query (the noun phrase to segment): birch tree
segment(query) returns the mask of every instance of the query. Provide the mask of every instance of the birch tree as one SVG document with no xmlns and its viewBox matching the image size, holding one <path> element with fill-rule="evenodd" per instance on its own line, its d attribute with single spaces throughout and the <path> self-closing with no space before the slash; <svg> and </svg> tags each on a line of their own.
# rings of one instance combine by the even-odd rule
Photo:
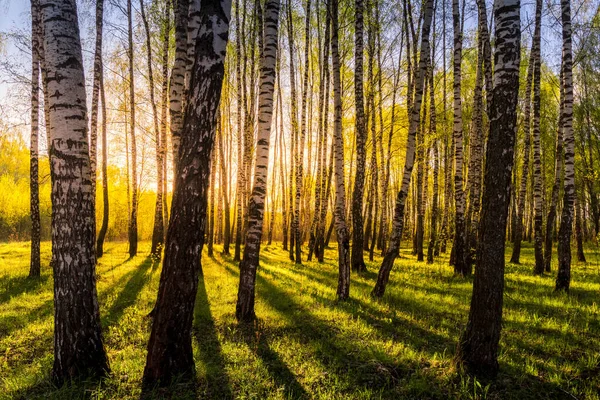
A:
<svg viewBox="0 0 600 400">
<path fill-rule="evenodd" d="M 468 262 L 467 241 L 465 225 L 465 202 L 463 186 L 463 122 L 462 109 L 461 86 L 462 74 L 461 70 L 463 31 L 459 5 L 459 0 L 453 0 L 453 32 L 454 38 L 453 71 L 453 89 L 454 93 L 453 102 L 453 111 L 454 115 L 453 126 L 454 158 L 454 180 L 455 202 L 455 234 L 453 246 L 454 254 L 454 273 L 462 276 L 470 274 L 470 263 Z"/>
<path fill-rule="evenodd" d="M 40 276 L 41 270 L 40 251 L 41 227 L 39 197 L 39 112 L 40 106 L 39 102 L 40 84 L 40 62 L 41 40 L 43 40 L 41 26 L 41 13 L 39 0 L 31 0 L 32 25 L 31 38 L 32 61 L 31 84 L 31 122 L 30 145 L 30 207 L 31 229 L 31 249 L 29 277 L 36 278 Z"/>
<path fill-rule="evenodd" d="M 105 375 L 109 370 L 108 361 L 103 344 L 96 286 L 95 265 L 95 210 L 91 178 L 87 120 L 87 111 L 84 74 L 76 4 L 75 0 L 42 0 L 40 3 L 44 27 L 44 43 L 48 93 L 54 93 L 48 98 L 51 145 L 50 151 L 52 216 L 52 243 L 54 278 L 54 362 L 52 375 L 55 382 L 62 383 L 76 378 Z"/>
<path fill-rule="evenodd" d="M 190 81 L 191 95 L 187 103 L 181 138 L 179 167 L 175 176 L 176 183 L 166 242 L 164 259 L 159 286 L 143 379 L 144 385 L 151 386 L 155 384 L 168 385 L 173 377 L 192 374 L 195 367 L 193 357 L 191 333 L 194 307 L 200 270 L 200 256 L 204 241 L 209 175 L 209 167 L 217 125 L 217 117 L 224 74 L 224 67 L 231 9 L 231 1 L 203 0 L 200 13 L 200 26 L 196 44 L 196 58 Z"/>
<path fill-rule="evenodd" d="M 542 0 L 536 0 L 536 5 L 535 24 L 533 42 L 534 61 L 533 72 L 533 179 L 534 187 L 533 191 L 534 203 L 534 237 L 535 273 L 540 274 L 544 273 L 543 236 L 542 193 L 543 189 L 540 141 L 541 141 L 540 120 L 541 103 L 540 98 L 541 72 L 541 56 L 540 52 L 541 42 L 541 32 L 542 10 L 543 5 Z"/>
<path fill-rule="evenodd" d="M 273 118 L 273 104 L 276 73 L 276 64 L 278 48 L 278 25 L 280 0 L 267 0 L 265 5 L 264 24 L 264 46 L 260 51 L 260 86 L 258 104 L 258 129 L 253 189 L 249 201 L 249 219 L 243 258 L 240 264 L 240 277 L 236 310 L 236 317 L 238 321 L 248 322 L 255 319 L 254 307 L 256 274 L 258 268 L 264 216 L 265 201 L 267 190 L 267 186 L 271 128 Z"/>
<path fill-rule="evenodd" d="M 130 216 L 128 237 L 129 241 L 129 254 L 130 258 L 134 257 L 137 253 L 138 243 L 138 203 L 139 199 L 138 194 L 137 157 L 136 126 L 136 115 L 134 69 L 133 21 L 132 8 L 132 0 L 127 0 L 127 7 L 128 29 L 128 46 L 129 78 L 130 127 L 131 163 L 131 212 Z"/>
<path fill-rule="evenodd" d="M 400 247 L 400 243 L 404 221 L 404 210 L 410 184 L 412 172 L 414 166 L 415 156 L 416 133 L 419 128 L 421 118 L 420 113 L 424 89 L 424 84 L 429 62 L 430 54 L 430 44 L 429 40 L 433 10 L 433 0 L 428 0 L 424 3 L 423 22 L 421 32 L 421 42 L 420 57 L 416 76 L 414 98 L 411 109 L 406 149 L 406 155 L 401 184 L 401 188 L 397 195 L 394 210 L 394 215 L 392 223 L 392 233 L 390 239 L 389 247 L 381 266 L 378 275 L 377 282 L 371 294 L 376 297 L 382 297 L 385 291 L 394 262 L 399 253 Z"/>
<path fill-rule="evenodd" d="M 161 148 L 161 132 L 159 126 L 158 112 L 155 97 L 155 88 L 153 68 L 152 52 L 151 35 L 148 21 L 145 11 L 144 0 L 140 0 L 140 8 L 146 39 L 146 48 L 149 89 L 155 139 L 156 164 L 157 168 L 157 195 L 155 205 L 154 222 L 151 249 L 151 255 L 157 259 L 161 259 L 162 247 L 164 238 L 163 203 L 162 195 L 163 183 L 163 172 L 164 172 Z"/>
<path fill-rule="evenodd" d="M 104 242 L 108 228 L 109 214 L 108 181 L 108 152 L 107 129 L 107 112 L 104 83 L 102 52 L 103 40 L 104 0 L 98 0 L 96 3 L 96 44 L 94 64 L 94 82 L 93 97 L 96 90 L 96 81 L 97 81 L 101 107 L 101 118 L 102 164 L 101 168 L 102 172 L 102 186 L 103 210 L 102 223 L 96 241 L 96 256 L 99 258 L 103 256 L 104 249 L 103 248 Z M 91 139 L 90 144 L 90 152 L 95 149 L 95 144 Z M 92 121 L 92 133 L 97 127 Z M 92 104 L 92 117 L 96 108 Z M 95 178 L 91 181 L 95 186 Z M 91 137 L 97 136 L 97 134 L 92 134 Z"/>
<path fill-rule="evenodd" d="M 346 220 L 346 202 L 345 198 L 346 192 L 344 174 L 344 147 L 342 131 L 342 106 L 341 67 L 339 49 L 339 41 L 338 0 L 329 0 L 329 4 L 331 16 L 331 46 L 332 76 L 334 96 L 334 141 L 335 199 L 334 213 L 336 234 L 338 245 L 338 266 L 339 272 L 338 277 L 337 298 L 340 300 L 345 300 L 349 298 L 350 280 L 350 250 L 349 235 Z"/>
<path fill-rule="evenodd" d="M 355 38 L 354 71 L 355 105 L 356 113 L 355 120 L 356 152 L 356 165 L 352 198 L 352 252 L 351 258 L 352 270 L 359 272 L 366 270 L 363 255 L 363 203 L 365 172 L 366 154 L 365 146 L 367 133 L 365 117 L 363 85 L 363 54 L 364 42 L 363 38 L 364 20 L 364 4 L 363 0 L 355 0 Z"/>
<path fill-rule="evenodd" d="M 173 157 L 173 170 L 177 172 L 178 162 L 178 155 L 181 132 L 183 120 L 183 101 L 188 44 L 187 41 L 187 25 L 190 0 L 174 0 L 175 46 L 175 57 L 170 79 L 169 91 L 169 100 L 170 126 Z M 173 183 L 176 184 L 176 178 Z"/>
<path fill-rule="evenodd" d="M 467 371 L 476 375 L 496 375 L 498 371 L 498 349 L 502 320 L 502 308 L 504 284 L 504 263 L 505 237 L 511 190 L 511 178 L 514 154 L 514 144 L 516 136 L 520 57 L 520 0 L 497 0 L 494 10 L 496 46 L 495 53 L 493 93 L 490 106 L 490 129 L 486 154 L 481 216 L 472 296 L 468 322 L 465 330 L 460 337 L 456 357 L 457 363 L 463 366 Z"/>
<path fill-rule="evenodd" d="M 572 41 L 571 8 L 570 0 L 561 0 L 562 35 L 563 39 L 562 52 L 562 79 L 564 100 L 561 112 L 562 116 L 562 125 L 564 144 L 564 193 L 557 253 L 558 257 L 558 270 L 555 287 L 555 291 L 569 291 L 571 271 L 571 249 L 570 245 L 573 227 L 573 219 L 575 195 L 574 141 L 573 122 L 573 76 L 572 72 L 573 64 Z"/>
</svg>

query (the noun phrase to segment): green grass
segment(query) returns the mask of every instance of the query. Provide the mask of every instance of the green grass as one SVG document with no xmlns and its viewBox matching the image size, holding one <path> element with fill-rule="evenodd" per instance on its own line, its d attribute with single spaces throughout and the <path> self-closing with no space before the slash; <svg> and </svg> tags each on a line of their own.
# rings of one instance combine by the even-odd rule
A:
<svg viewBox="0 0 600 400">
<path fill-rule="evenodd" d="M 521 265 L 507 264 L 504 318 L 500 357 L 501 373 L 495 381 L 479 382 L 459 374 L 451 365 L 457 339 L 467 319 L 472 281 L 454 277 L 446 258 L 432 265 L 417 262 L 406 250 L 396 263 L 385 298 L 377 302 L 369 297 L 381 258 L 377 258 L 364 276 L 353 275 L 350 301 L 336 303 L 337 268 L 334 249 L 327 251 L 325 264 L 307 263 L 303 266 L 293 265 L 279 244 L 263 248 L 257 283 L 256 325 L 243 327 L 236 323 L 234 314 L 239 270 L 230 258 L 203 258 L 204 277 L 200 281 L 195 314 L 193 339 L 198 381 L 192 386 L 177 381 L 169 388 L 146 393 L 147 397 L 221 399 L 284 399 L 307 398 L 323 399 L 474 398 L 505 399 L 598 399 L 600 383 L 600 260 L 590 248 L 588 264 L 574 264 L 571 294 L 553 294 L 554 276 L 533 277 L 531 273 L 533 260 L 532 247 L 523 248 Z M 109 243 L 104 257 L 99 261 L 97 278 L 104 336 L 113 374 L 101 382 L 78 382 L 56 389 L 49 378 L 53 357 L 53 317 L 52 278 L 48 263 L 50 245 L 43 243 L 44 266 L 41 281 L 27 280 L 29 250 L 27 243 L 0 244 L 0 398 L 68 398 L 139 399 L 150 324 L 146 316 L 153 307 L 161 269 L 148 258 L 149 243 L 142 243 L 139 256 L 127 261 L 127 244 Z"/>
</svg>

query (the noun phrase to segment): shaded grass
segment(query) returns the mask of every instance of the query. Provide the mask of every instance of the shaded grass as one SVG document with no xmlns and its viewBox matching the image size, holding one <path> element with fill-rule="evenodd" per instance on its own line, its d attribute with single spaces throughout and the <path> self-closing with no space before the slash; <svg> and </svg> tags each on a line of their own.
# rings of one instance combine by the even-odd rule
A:
<svg viewBox="0 0 600 400">
<path fill-rule="evenodd" d="M 445 257 L 432 265 L 417 262 L 405 248 L 393 271 L 386 295 L 378 301 L 369 297 L 381 258 L 376 258 L 365 274 L 352 276 L 351 299 L 341 303 L 336 301 L 337 267 L 334 249 L 327 250 L 325 264 L 309 263 L 300 266 L 292 263 L 278 245 L 264 246 L 257 280 L 256 311 L 258 319 L 253 325 L 238 325 L 234 315 L 238 281 L 238 266 L 228 257 L 221 257 L 216 247 L 214 258 L 204 257 L 194 317 L 193 342 L 198 378 L 192 387 L 184 382 L 174 382 L 171 387 L 143 394 L 148 398 L 257 399 L 304 399 L 491 398 L 495 399 L 600 398 L 600 324 L 598 298 L 600 283 L 598 256 L 593 252 L 588 253 L 589 264 L 574 264 L 571 294 L 554 294 L 554 275 L 532 276 L 533 250 L 524 246 L 520 265 L 507 264 L 503 335 L 500 355 L 501 373 L 494 382 L 479 382 L 455 372 L 451 363 L 458 336 L 467 320 L 472 280 L 454 277 Z M 147 256 L 150 244 L 142 243 L 139 256 L 129 260 L 126 243 L 110 243 L 97 268 L 98 291 L 106 346 L 113 374 L 102 382 L 79 382 L 60 388 L 53 387 L 48 377 L 52 364 L 52 278 L 48 266 L 49 245 L 44 242 L 42 278 L 36 282 L 27 279 L 29 251 L 27 243 L 0 244 L 0 398 L 140 398 L 150 321 L 145 317 L 155 304 L 160 268 Z"/>
</svg>

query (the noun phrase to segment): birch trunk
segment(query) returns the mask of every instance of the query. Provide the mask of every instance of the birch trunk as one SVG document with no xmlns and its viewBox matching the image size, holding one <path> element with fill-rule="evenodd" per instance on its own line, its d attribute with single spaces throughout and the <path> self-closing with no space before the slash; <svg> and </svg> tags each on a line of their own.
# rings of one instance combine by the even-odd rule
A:
<svg viewBox="0 0 600 400">
<path fill-rule="evenodd" d="M 164 227 L 162 206 L 163 204 L 162 196 L 163 178 L 163 165 L 161 151 L 161 134 L 159 126 L 158 113 L 155 97 L 155 90 L 154 77 L 152 63 L 152 52 L 150 30 L 145 11 L 144 0 L 140 0 L 140 9 L 146 37 L 147 62 L 149 86 L 150 100 L 151 104 L 156 146 L 157 184 L 157 196 L 155 206 L 155 210 L 152 239 L 151 255 L 160 261 L 164 236 Z"/>
<path fill-rule="evenodd" d="M 40 107 L 39 103 L 40 83 L 40 50 L 41 40 L 43 40 L 41 26 L 41 13 L 39 0 L 31 0 L 32 23 L 31 42 L 32 55 L 31 96 L 31 122 L 30 145 L 30 204 L 31 232 L 31 249 L 29 277 L 36 278 L 40 276 L 41 270 L 40 251 L 41 227 L 39 201 L 39 113 Z"/>
<path fill-rule="evenodd" d="M 134 66 L 133 30 L 132 0 L 127 0 L 127 7 L 128 29 L 128 51 L 129 73 L 129 91 L 130 113 L 130 134 L 131 156 L 131 212 L 130 216 L 128 237 L 129 241 L 129 254 L 130 258 L 134 257 L 137 253 L 138 241 L 137 213 L 138 211 L 138 192 L 137 169 L 137 148 L 135 128 L 136 122 L 135 109 L 136 111 L 135 98 Z"/>
<path fill-rule="evenodd" d="M 564 145 L 564 189 L 563 206 L 559 231 L 557 255 L 558 255 L 558 270 L 555 287 L 555 291 L 569 291 L 571 275 L 571 239 L 573 227 L 573 217 L 575 197 L 574 141 L 573 124 L 573 82 L 572 69 L 573 65 L 572 42 L 571 7 L 570 0 L 561 0 L 561 10 L 563 45 L 562 51 L 563 83 L 564 99 L 562 113 L 562 122 Z"/>
<path fill-rule="evenodd" d="M 291 224 L 290 235 L 290 249 L 289 247 L 290 260 L 294 261 L 298 252 L 294 253 L 294 247 L 299 241 L 296 237 L 299 230 L 299 209 L 298 211 L 299 198 L 298 194 L 300 189 L 296 188 L 296 197 L 293 196 L 293 191 L 294 175 L 296 178 L 296 185 L 298 185 L 297 174 L 297 169 L 299 164 L 298 149 L 298 119 L 295 68 L 294 41 L 294 33 L 291 2 L 292 1 L 288 0 L 287 6 L 289 53 L 290 85 L 291 138 L 292 144 L 290 158 L 290 177 L 289 186 L 290 208 L 289 212 L 290 216 L 293 220 Z"/>
<path fill-rule="evenodd" d="M 430 47 L 429 40 L 431 24 L 433 12 L 433 0 L 427 0 L 424 5 L 420 58 L 416 76 L 414 98 L 413 106 L 410 115 L 410 121 L 406 148 L 407 150 L 400 191 L 398 192 L 394 209 L 394 216 L 392 224 L 392 231 L 389 248 L 385 256 L 379 271 L 377 282 L 371 294 L 376 297 L 382 297 L 385 291 L 394 262 L 399 253 L 400 247 L 400 243 L 404 221 L 404 213 L 405 203 L 410 185 L 410 182 L 415 159 L 415 145 L 416 133 L 420 123 L 420 112 L 423 95 L 425 78 L 429 62 L 430 54 Z"/>
<path fill-rule="evenodd" d="M 504 281 L 504 257 L 506 229 L 511 190 L 511 181 L 514 153 L 514 144 L 516 135 L 520 56 L 520 0 L 497 0 L 494 10 L 496 25 L 496 37 L 494 83 L 492 99 L 490 106 L 490 130 L 486 155 L 480 228 L 472 296 L 468 323 L 459 340 L 456 357 L 456 361 L 470 373 L 480 376 L 495 376 L 498 371 L 498 348 L 501 330 Z"/>
<path fill-rule="evenodd" d="M 265 201 L 267 190 L 270 139 L 273 111 L 273 104 L 278 44 L 278 38 L 279 0 L 267 0 L 265 7 L 264 36 L 264 47 L 260 49 L 260 86 L 258 104 L 258 130 L 253 187 L 249 203 L 249 220 L 243 259 L 240 264 L 240 277 L 236 310 L 236 317 L 238 321 L 249 322 L 255 319 L 254 307 L 256 274 L 259 263 L 259 258 L 264 216 Z"/>
<path fill-rule="evenodd" d="M 96 44 L 94 64 L 94 78 L 92 100 L 92 114 L 90 142 L 90 159 L 92 171 L 92 181 L 94 196 L 96 200 L 95 190 L 96 186 L 96 154 L 98 103 L 98 96 L 100 97 L 102 112 L 102 118 L 101 122 L 102 130 L 102 176 L 103 198 L 103 213 L 102 224 L 96 242 L 96 255 L 99 259 L 103 254 L 103 245 L 108 227 L 109 209 L 107 172 L 107 155 L 108 157 L 106 132 L 107 128 L 107 122 L 104 85 L 102 51 L 103 27 L 103 0 L 96 1 Z"/>
<path fill-rule="evenodd" d="M 541 27 L 542 9 L 543 5 L 542 0 L 536 0 L 536 18 L 533 42 L 533 50 L 535 54 L 533 72 L 533 132 L 533 174 L 534 224 L 534 243 L 535 265 L 535 272 L 541 274 L 544 272 L 543 237 L 543 220 L 542 207 L 543 203 L 542 199 L 543 185 L 540 145 L 541 136 L 540 129 L 540 116 L 541 106 L 540 95 L 541 73 L 541 57 L 540 53 L 541 41 Z"/>
<path fill-rule="evenodd" d="M 193 313 L 200 271 L 200 256 L 204 241 L 210 161 L 217 127 L 217 117 L 223 80 L 231 5 L 230 0 L 202 0 L 199 35 L 196 44 L 196 58 L 190 82 L 192 96 L 187 103 L 181 138 L 179 168 L 175 176 L 177 180 L 168 230 L 163 264 L 143 379 L 144 386 L 151 387 L 156 384 L 167 385 L 171 383 L 172 378 L 180 376 L 191 377 L 195 368 L 192 347 L 192 329 Z"/>
<path fill-rule="evenodd" d="M 433 140 L 432 146 L 433 150 L 433 192 L 430 216 L 430 235 L 427 254 L 427 264 L 433 264 L 435 254 L 437 247 L 437 228 L 438 216 L 439 168 L 439 155 L 436 123 L 437 123 L 435 96 L 434 71 L 435 65 L 435 40 L 432 49 L 432 58 L 429 67 L 430 99 L 430 136 Z M 435 36 L 435 17 L 434 15 L 433 30 Z"/>
<path fill-rule="evenodd" d="M 560 97 L 559 118 L 556 136 L 555 161 L 555 172 L 551 195 L 550 205 L 549 210 L 547 215 L 544 250 L 544 268 L 545 272 L 550 272 L 551 268 L 553 240 L 555 225 L 558 199 L 562 175 L 564 157 L 563 152 L 563 124 L 564 112 L 563 114 L 564 100 L 563 69 L 561 65 L 560 80 Z"/>
<path fill-rule="evenodd" d="M 296 242 L 295 247 L 295 264 L 302 264 L 301 250 L 302 238 L 301 232 L 300 209 L 304 176 L 303 177 L 304 157 L 304 152 L 307 130 L 306 122 L 307 118 L 307 99 L 309 72 L 310 65 L 309 60 L 310 36 L 310 22 L 311 0 L 307 0 L 305 14 L 305 30 L 304 77 L 302 83 L 301 117 L 300 136 L 296 166 L 296 191 L 294 216 L 295 238 Z"/>
<path fill-rule="evenodd" d="M 335 194 L 336 192 L 334 212 L 336 234 L 338 245 L 338 265 L 339 273 L 338 277 L 337 298 L 342 301 L 348 299 L 350 287 L 350 252 L 349 235 L 346 220 L 346 211 L 344 167 L 344 147 L 342 131 L 342 98 L 341 75 L 340 71 L 341 67 L 339 51 L 339 43 L 338 0 L 329 0 L 328 5 L 330 9 L 332 29 L 331 44 L 332 71 L 334 98 L 334 132 L 335 164 Z"/>
<path fill-rule="evenodd" d="M 98 259 L 103 256 L 103 246 L 108 228 L 109 218 L 108 171 L 108 151 L 107 128 L 107 112 L 105 90 L 103 73 L 101 70 L 100 87 L 100 97 L 102 112 L 101 126 L 102 126 L 102 186 L 103 196 L 103 211 L 102 224 L 97 237 L 96 246 L 96 255 Z"/>
<path fill-rule="evenodd" d="M 520 264 L 520 253 L 524 227 L 524 215 L 527 189 L 527 185 L 530 169 L 529 165 L 531 142 L 531 104 L 532 84 L 535 52 L 533 43 L 531 53 L 528 69 L 526 84 L 524 111 L 524 121 L 523 125 L 524 137 L 524 151 L 522 172 L 519 191 L 516 203 L 514 206 L 515 210 L 515 217 L 513 229 L 513 248 L 510 263 Z"/>
<path fill-rule="evenodd" d="M 363 0 L 355 0 L 355 38 L 354 69 L 355 103 L 356 115 L 355 119 L 356 153 L 356 165 L 352 198 L 352 251 L 351 260 L 352 270 L 358 272 L 366 271 L 366 267 L 363 256 L 363 203 L 365 172 L 366 155 L 365 146 L 367 136 L 364 105 L 363 80 L 363 34 L 364 24 L 363 19 L 364 5 Z"/>
<path fill-rule="evenodd" d="M 236 186 L 237 198 L 236 205 L 235 240 L 234 261 L 241 261 L 241 249 L 242 233 L 244 198 L 242 194 L 245 187 L 245 175 L 243 149 L 244 136 L 242 123 L 243 119 L 243 112 L 245 109 L 245 100 L 243 86 L 242 63 L 242 42 L 244 41 L 243 24 L 240 20 L 240 2 L 246 0 L 237 0 L 235 8 L 236 42 L 236 74 L 237 96 L 237 179 Z"/>
<path fill-rule="evenodd" d="M 188 44 L 187 41 L 187 31 L 189 7 L 190 0 L 174 0 L 175 47 L 175 57 L 170 79 L 170 91 L 169 102 L 170 124 L 173 158 L 173 169 L 175 177 L 177 172 L 179 156 L 178 156 L 181 132 L 183 121 L 183 109 L 185 81 L 185 74 Z M 172 184 L 176 184 L 177 179 L 174 179 Z"/>
<path fill-rule="evenodd" d="M 85 83 L 76 4 L 74 0 L 42 0 L 40 3 L 44 27 L 45 60 L 47 71 L 48 93 L 55 94 L 48 97 L 51 144 L 50 152 L 52 215 L 52 242 L 54 278 L 54 362 L 52 376 L 54 381 L 61 384 L 72 379 L 106 375 L 109 367 L 103 344 L 96 286 L 95 266 L 96 262 L 94 245 L 95 237 L 95 210 L 92 191 L 88 137 Z"/>
<path fill-rule="evenodd" d="M 463 131 L 461 85 L 462 76 L 461 71 L 463 34 L 459 4 L 459 0 L 453 0 L 453 30 L 454 42 L 453 65 L 453 88 L 454 92 L 453 105 L 453 112 L 454 172 L 455 210 L 455 233 L 453 246 L 454 254 L 454 273 L 458 275 L 465 276 L 471 274 L 471 267 L 468 261 L 467 241 L 465 221 L 465 202 L 463 184 Z"/>
</svg>

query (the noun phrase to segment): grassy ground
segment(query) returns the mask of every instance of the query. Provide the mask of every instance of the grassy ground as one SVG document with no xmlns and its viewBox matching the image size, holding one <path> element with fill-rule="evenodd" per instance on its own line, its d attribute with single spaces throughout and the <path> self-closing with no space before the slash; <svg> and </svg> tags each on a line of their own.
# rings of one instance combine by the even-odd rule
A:
<svg viewBox="0 0 600 400">
<path fill-rule="evenodd" d="M 237 265 L 229 258 L 203 258 L 204 276 L 200 281 L 193 336 L 198 383 L 193 387 L 176 382 L 168 389 L 148 393 L 149 397 L 220 399 L 281 399 L 310 398 L 323 399 L 432 398 L 549 399 L 600 399 L 600 325 L 599 314 L 600 260 L 590 249 L 588 264 L 574 264 L 572 289 L 569 295 L 553 293 L 553 276 L 534 277 L 531 273 L 533 260 L 531 247 L 523 248 L 522 265 L 507 264 L 504 322 L 500 352 L 501 374 L 494 382 L 478 382 L 458 374 L 451 363 L 458 336 L 467 319 L 472 281 L 454 278 L 445 258 L 431 266 L 418 262 L 406 252 L 397 262 L 384 300 L 374 301 L 369 296 L 381 258 L 369 264 L 369 272 L 352 278 L 351 301 L 336 303 L 337 266 L 334 261 L 294 266 L 277 244 L 263 249 L 257 284 L 257 313 L 259 320 L 253 327 L 239 327 L 234 316 L 238 278 Z M 52 363 L 53 304 L 51 271 L 46 266 L 39 281 L 26 280 L 29 253 L 27 243 L 0 244 L 0 398 L 139 398 L 150 323 L 145 317 L 155 302 L 160 268 L 146 257 L 150 246 L 142 243 L 140 256 L 128 261 L 126 244 L 110 242 L 98 268 L 98 288 L 106 346 L 113 373 L 103 382 L 83 382 L 56 389 L 48 379 Z M 44 263 L 48 266 L 49 248 L 47 243 L 43 245 Z M 329 250 L 326 258 L 333 260 L 336 252 Z"/>
</svg>

